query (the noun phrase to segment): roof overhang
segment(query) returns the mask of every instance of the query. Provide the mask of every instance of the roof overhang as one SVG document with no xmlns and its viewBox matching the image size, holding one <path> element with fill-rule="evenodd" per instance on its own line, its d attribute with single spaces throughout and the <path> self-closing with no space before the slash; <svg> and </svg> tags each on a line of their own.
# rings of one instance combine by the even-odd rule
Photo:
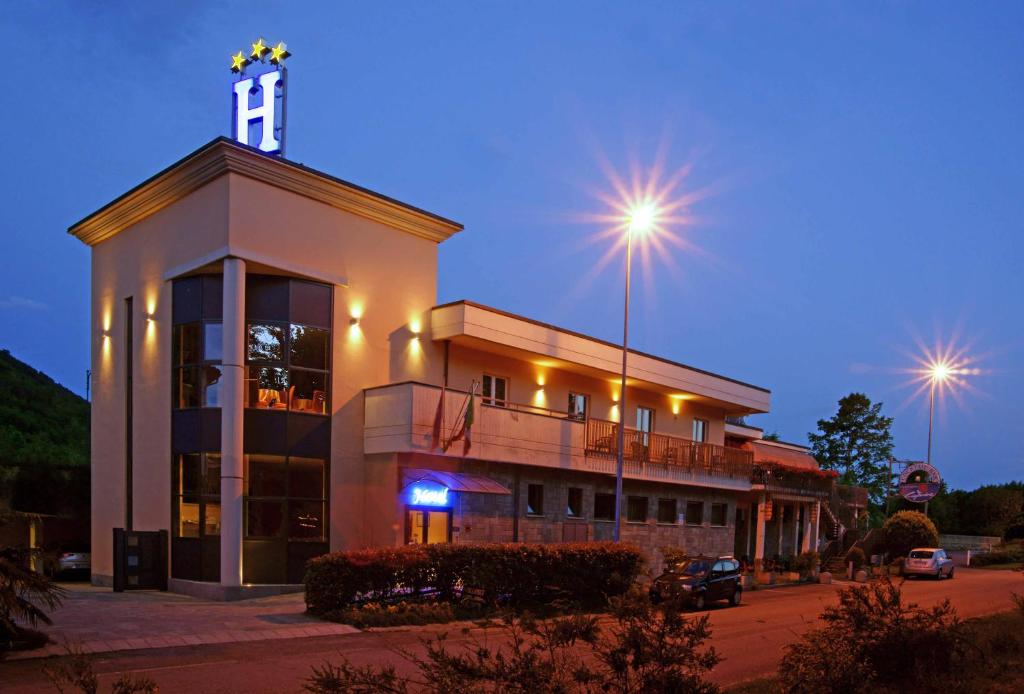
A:
<svg viewBox="0 0 1024 694">
<path fill-rule="evenodd" d="M 445 487 L 449 490 L 456 492 L 508 495 L 512 493 L 508 488 L 494 480 L 481 475 L 458 472 L 451 472 L 414 468 L 406 468 L 402 470 L 403 480 L 403 489 L 408 487 L 418 482 L 428 481 Z"/>
<path fill-rule="evenodd" d="M 231 173 L 245 176 L 438 243 L 463 229 L 460 224 L 311 168 L 278 157 L 274 157 L 221 136 L 193 152 L 70 227 L 68 232 L 90 246 L 94 245 L 170 205 L 219 177 Z"/>
<path fill-rule="evenodd" d="M 447 340 L 481 350 L 530 361 L 541 367 L 558 369 L 619 383 L 622 361 L 622 347 L 608 342 L 467 301 L 461 301 L 432 308 L 431 337 L 435 340 Z M 630 349 L 626 385 L 647 389 L 683 400 L 694 400 L 722 408 L 729 414 L 767 413 L 770 406 L 770 391 L 756 386 Z"/>
</svg>

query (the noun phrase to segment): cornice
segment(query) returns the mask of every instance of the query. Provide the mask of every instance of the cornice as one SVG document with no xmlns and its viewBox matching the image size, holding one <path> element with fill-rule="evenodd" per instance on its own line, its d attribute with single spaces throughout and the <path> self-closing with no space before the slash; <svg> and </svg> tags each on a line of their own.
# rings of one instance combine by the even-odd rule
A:
<svg viewBox="0 0 1024 694">
<path fill-rule="evenodd" d="M 181 199 L 223 175 L 232 173 L 250 178 L 360 216 L 437 243 L 462 230 L 462 225 L 302 165 L 269 156 L 224 138 L 218 138 L 157 174 L 69 228 L 68 232 L 91 247 Z"/>
</svg>

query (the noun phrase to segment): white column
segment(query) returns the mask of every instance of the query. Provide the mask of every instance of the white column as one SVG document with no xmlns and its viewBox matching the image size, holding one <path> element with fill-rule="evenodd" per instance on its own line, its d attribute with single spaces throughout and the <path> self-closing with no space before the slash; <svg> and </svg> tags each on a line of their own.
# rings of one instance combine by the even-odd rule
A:
<svg viewBox="0 0 1024 694">
<path fill-rule="evenodd" d="M 756 512 L 757 504 L 751 501 L 748 506 L 748 512 L 746 534 L 746 554 L 752 561 L 754 552 L 754 515 Z"/>
<path fill-rule="evenodd" d="M 221 430 L 221 507 L 220 582 L 222 586 L 236 587 L 242 585 L 243 481 L 244 351 L 245 321 L 245 262 L 237 258 L 226 258 L 223 269 L 223 326 Z"/>
<path fill-rule="evenodd" d="M 784 506 L 780 503 L 777 509 L 773 509 L 773 515 L 776 519 L 777 531 L 777 545 L 776 552 L 780 557 L 783 556 L 783 539 L 784 513 Z"/>
<path fill-rule="evenodd" d="M 798 554 L 801 551 L 800 546 L 799 535 L 801 523 L 800 514 L 802 507 L 802 505 L 798 503 L 793 503 L 793 541 L 792 546 L 794 555 Z"/>
<path fill-rule="evenodd" d="M 820 523 L 821 501 L 816 499 L 814 509 L 814 514 L 813 533 L 814 543 L 813 547 L 814 551 L 817 551 L 819 547 L 820 537 Z"/>
<path fill-rule="evenodd" d="M 760 570 L 764 558 L 765 544 L 765 515 L 766 497 L 763 493 L 759 498 L 755 538 L 755 545 L 754 562 L 756 570 Z"/>
<path fill-rule="evenodd" d="M 816 545 L 812 545 L 811 540 L 812 514 L 812 507 L 808 504 L 804 504 L 803 540 L 801 544 L 801 553 L 806 553 L 812 549 L 816 549 Z"/>
</svg>

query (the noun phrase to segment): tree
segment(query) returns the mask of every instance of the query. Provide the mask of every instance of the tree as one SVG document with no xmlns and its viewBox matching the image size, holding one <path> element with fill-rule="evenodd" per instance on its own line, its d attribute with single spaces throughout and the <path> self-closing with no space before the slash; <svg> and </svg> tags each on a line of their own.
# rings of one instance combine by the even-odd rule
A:
<svg viewBox="0 0 1024 694">
<path fill-rule="evenodd" d="M 936 547 L 939 541 L 937 529 L 930 519 L 922 513 L 915 511 L 900 511 L 888 519 L 883 526 L 882 531 L 886 550 L 894 557 L 905 557 L 913 549 L 917 547 Z"/>
<path fill-rule="evenodd" d="M 839 400 L 837 413 L 830 419 L 817 421 L 818 432 L 808 434 L 814 456 L 823 469 L 839 472 L 841 484 L 867 487 L 872 502 L 880 506 L 884 501 L 888 480 L 888 461 L 893 449 L 891 430 L 893 419 L 881 414 L 882 403 L 873 404 L 864 393 L 852 393 Z"/>
</svg>

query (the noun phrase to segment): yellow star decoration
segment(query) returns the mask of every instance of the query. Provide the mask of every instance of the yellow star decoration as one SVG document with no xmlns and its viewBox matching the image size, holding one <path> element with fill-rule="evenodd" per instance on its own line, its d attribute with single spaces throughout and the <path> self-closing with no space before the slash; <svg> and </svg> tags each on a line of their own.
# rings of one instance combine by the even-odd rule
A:
<svg viewBox="0 0 1024 694">
<path fill-rule="evenodd" d="M 250 56 L 253 60 L 260 60 L 267 53 L 269 49 L 265 43 L 263 38 L 261 37 L 251 44 L 252 50 Z"/>
<path fill-rule="evenodd" d="M 231 64 L 231 72 L 242 72 L 249 62 L 241 50 L 235 55 L 231 56 L 232 63 Z"/>
<path fill-rule="evenodd" d="M 285 43 L 279 42 L 278 44 L 270 49 L 271 53 L 270 62 L 276 65 L 283 65 L 283 61 L 291 55 L 287 50 Z"/>
</svg>

